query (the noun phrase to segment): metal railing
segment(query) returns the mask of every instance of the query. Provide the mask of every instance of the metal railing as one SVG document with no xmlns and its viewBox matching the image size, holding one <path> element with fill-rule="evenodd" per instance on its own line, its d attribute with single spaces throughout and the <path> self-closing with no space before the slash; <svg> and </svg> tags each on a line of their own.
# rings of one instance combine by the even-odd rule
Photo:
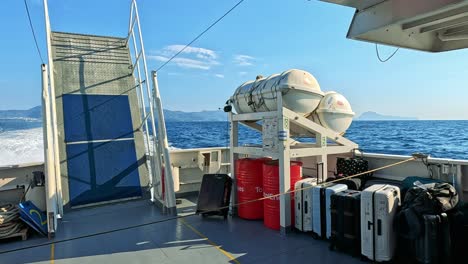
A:
<svg viewBox="0 0 468 264">
<path fill-rule="evenodd" d="M 142 122 L 141 126 L 144 132 L 147 152 L 147 164 L 149 168 L 150 178 L 149 182 L 152 201 L 159 200 L 166 207 L 171 208 L 175 206 L 175 196 L 173 190 L 172 174 L 167 142 L 166 131 L 164 124 L 164 118 L 159 91 L 155 74 L 149 75 L 140 22 L 137 4 L 135 0 L 131 1 L 130 13 L 128 33 L 126 43 L 130 51 L 132 62 L 132 73 L 136 75 L 135 82 L 137 89 L 139 105 L 141 109 L 142 117 Z M 156 127 L 155 111 L 157 114 L 158 122 Z M 150 80 L 153 84 L 153 89 L 150 88 Z M 164 193 L 162 184 L 166 185 Z M 145 107 L 149 106 L 149 113 Z M 163 177 L 166 179 L 164 182 Z"/>
</svg>

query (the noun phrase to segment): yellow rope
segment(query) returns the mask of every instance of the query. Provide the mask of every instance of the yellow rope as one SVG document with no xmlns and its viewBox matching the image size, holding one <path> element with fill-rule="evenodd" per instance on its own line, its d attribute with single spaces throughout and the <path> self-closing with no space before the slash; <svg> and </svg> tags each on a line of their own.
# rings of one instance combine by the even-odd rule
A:
<svg viewBox="0 0 468 264">
<path fill-rule="evenodd" d="M 364 172 L 359 173 L 349 176 L 334 180 L 317 184 L 317 185 L 300 188 L 294 190 L 290 190 L 285 192 L 272 195 L 264 196 L 264 197 L 239 203 L 231 205 L 233 207 L 237 207 L 240 205 L 261 201 L 265 200 L 296 192 L 296 191 L 300 191 L 309 189 L 326 184 L 334 183 L 348 179 L 354 178 L 360 176 L 371 173 L 381 170 L 400 165 L 417 159 L 418 158 L 412 157 L 398 162 L 397 162 Z M 224 206 L 216 209 L 208 210 L 202 210 L 201 213 L 213 212 L 216 211 L 228 208 L 231 206 Z"/>
</svg>

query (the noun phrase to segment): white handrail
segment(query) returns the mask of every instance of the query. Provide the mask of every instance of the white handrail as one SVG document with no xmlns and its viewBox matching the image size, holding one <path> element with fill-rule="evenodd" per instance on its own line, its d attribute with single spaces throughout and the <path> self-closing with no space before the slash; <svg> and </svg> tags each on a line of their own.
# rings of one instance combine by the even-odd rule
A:
<svg viewBox="0 0 468 264">
<path fill-rule="evenodd" d="M 44 8 L 44 12 L 46 32 L 47 51 L 48 57 L 48 65 L 49 69 L 48 74 L 50 89 L 50 99 L 51 115 L 53 138 L 53 143 L 55 180 L 56 184 L 55 185 L 57 198 L 58 213 L 63 217 L 63 199 L 61 179 L 60 163 L 59 152 L 58 139 L 57 119 L 56 104 L 55 87 L 54 76 L 54 64 L 52 56 L 51 35 L 51 31 L 47 0 L 43 1 Z"/>
<path fill-rule="evenodd" d="M 135 0 L 132 0 L 131 5 L 131 11 L 129 22 L 129 27 L 127 39 L 127 45 L 131 38 L 132 40 L 135 59 L 133 63 L 133 72 L 137 69 L 138 78 L 138 82 L 140 97 L 144 119 L 144 126 L 146 131 L 147 145 L 148 150 L 150 151 L 150 144 L 152 143 L 153 154 L 149 153 L 152 159 L 149 160 L 151 169 L 151 173 L 149 181 L 150 183 L 151 201 L 155 201 L 156 196 L 156 192 L 155 188 L 156 184 L 160 183 L 162 168 L 161 152 L 158 145 L 158 137 L 157 133 L 153 102 L 153 96 L 148 82 L 149 78 L 146 58 L 142 36 L 137 4 Z M 143 88 L 143 77 L 145 84 L 146 96 L 150 111 L 149 112 L 149 118 L 151 122 L 152 133 L 151 134 L 153 139 L 151 140 L 149 132 L 148 117 L 146 111 L 145 94 Z M 138 46 L 135 34 L 138 34 L 139 41 Z M 140 64 L 143 63 L 143 74 Z M 164 200 L 163 196 L 158 198 Z M 137 27 L 135 30 L 135 24 Z M 140 60 L 142 57 L 143 61 Z"/>
</svg>

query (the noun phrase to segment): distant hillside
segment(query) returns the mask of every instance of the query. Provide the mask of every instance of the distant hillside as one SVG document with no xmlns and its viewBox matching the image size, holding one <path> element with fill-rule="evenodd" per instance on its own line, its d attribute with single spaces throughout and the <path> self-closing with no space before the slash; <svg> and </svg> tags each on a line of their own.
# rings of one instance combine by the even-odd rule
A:
<svg viewBox="0 0 468 264">
<path fill-rule="evenodd" d="M 190 112 L 175 111 L 169 110 L 164 110 L 165 118 L 167 122 L 178 122 L 201 121 L 227 121 L 227 114 L 222 111 L 212 111 Z M 0 118 L 41 118 L 42 114 L 42 110 L 41 106 L 37 106 L 27 110 L 0 110 Z"/>
<path fill-rule="evenodd" d="M 41 106 L 37 106 L 27 110 L 0 110 L 0 118 L 41 118 L 42 114 L 42 110 Z"/>
<path fill-rule="evenodd" d="M 403 117 L 397 116 L 383 115 L 375 112 L 369 111 L 367 112 L 365 112 L 362 114 L 357 118 L 354 120 L 367 121 L 373 121 L 392 120 L 418 120 L 418 118 L 414 117 Z"/>
<path fill-rule="evenodd" d="M 227 115 L 225 112 L 221 111 L 211 111 L 191 112 L 187 112 L 167 110 L 164 110 L 165 120 L 168 122 L 178 122 L 201 121 L 227 121 Z"/>
</svg>

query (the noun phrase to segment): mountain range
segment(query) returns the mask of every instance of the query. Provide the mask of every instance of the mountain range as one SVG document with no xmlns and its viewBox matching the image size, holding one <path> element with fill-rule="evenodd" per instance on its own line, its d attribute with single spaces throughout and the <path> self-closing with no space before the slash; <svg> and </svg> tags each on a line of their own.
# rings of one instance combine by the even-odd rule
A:
<svg viewBox="0 0 468 264">
<path fill-rule="evenodd" d="M 165 109 L 164 112 L 165 118 L 167 122 L 179 122 L 202 121 L 227 121 L 228 119 L 227 114 L 221 110 L 215 111 L 187 112 L 169 110 Z M 42 114 L 42 110 L 41 106 L 37 106 L 30 109 L 24 110 L 0 110 L 0 118 L 41 118 Z M 397 116 L 385 115 L 370 111 L 363 113 L 358 117 L 354 120 L 361 121 L 398 120 L 419 120 L 415 117 L 403 117 Z"/>
<path fill-rule="evenodd" d="M 227 114 L 222 111 L 211 111 L 191 112 L 173 111 L 164 109 L 165 120 L 168 122 L 177 122 L 200 121 L 227 121 L 228 119 Z M 42 118 L 42 106 L 37 106 L 30 109 L 24 110 L 0 110 L 0 118 L 6 119 L 23 118 L 35 118 L 39 119 Z M 149 111 L 149 109 L 146 110 Z"/>
<path fill-rule="evenodd" d="M 414 117 L 403 117 L 397 116 L 385 115 L 370 111 L 362 113 L 358 118 L 355 118 L 355 120 L 364 121 L 375 121 L 394 120 L 418 120 L 418 118 Z"/>
<path fill-rule="evenodd" d="M 42 116 L 42 108 L 41 106 L 37 106 L 30 109 L 24 110 L 0 110 L 0 118 L 41 118 Z"/>
</svg>

